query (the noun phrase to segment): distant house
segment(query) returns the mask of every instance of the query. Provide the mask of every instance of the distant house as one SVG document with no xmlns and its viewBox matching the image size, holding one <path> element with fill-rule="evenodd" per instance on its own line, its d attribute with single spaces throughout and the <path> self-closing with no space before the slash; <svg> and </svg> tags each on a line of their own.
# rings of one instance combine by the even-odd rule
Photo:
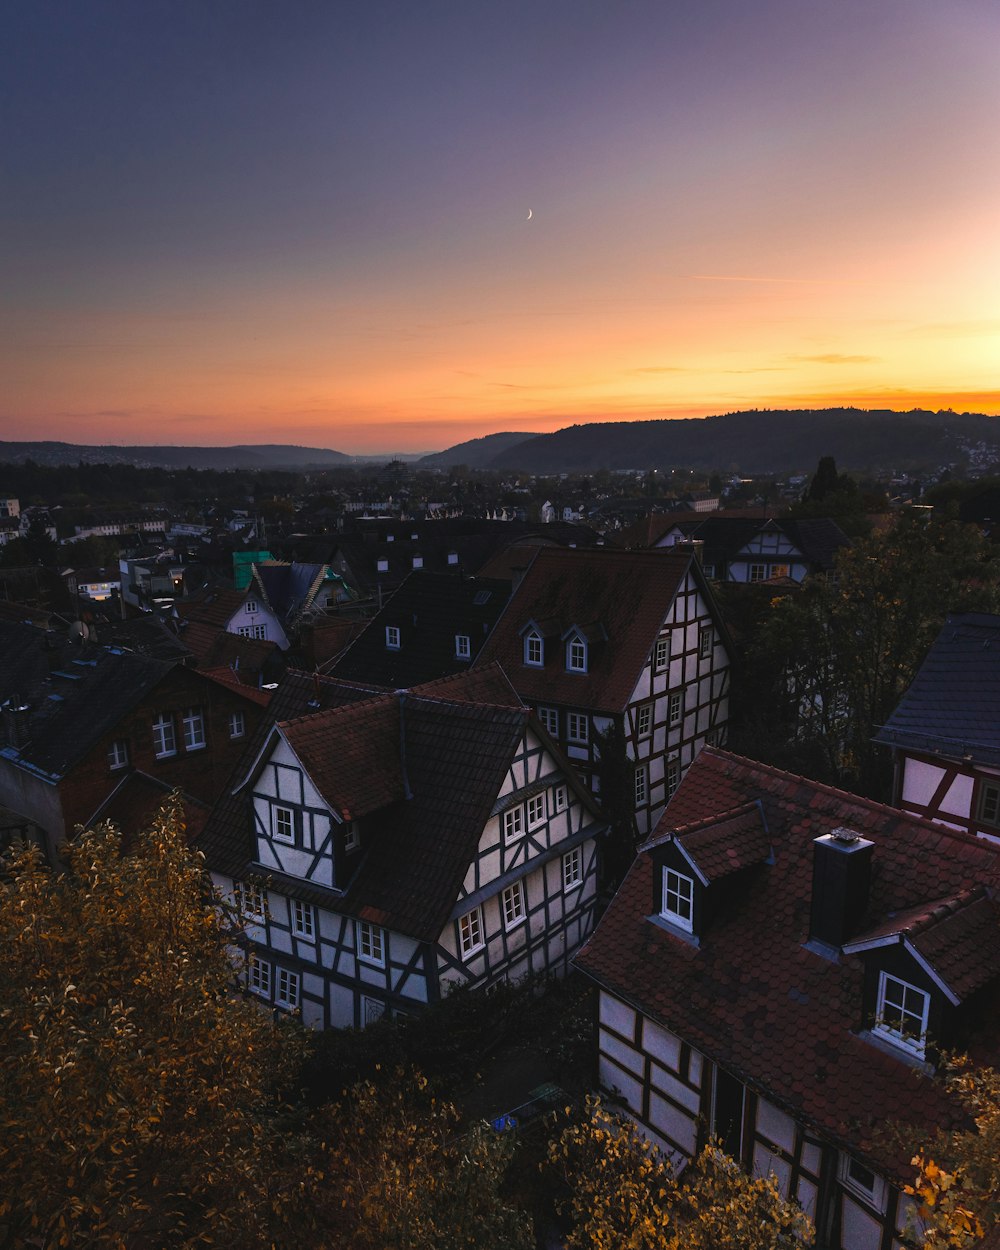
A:
<svg viewBox="0 0 1000 1250">
<path fill-rule="evenodd" d="M 942 1047 L 968 1050 L 975 1062 L 996 1064 L 1000 1057 L 995 1022 L 1000 1004 L 1000 849 L 957 831 L 709 747 L 698 757 L 576 963 L 599 987 L 597 1052 L 601 1085 L 617 1094 L 651 1140 L 681 1162 L 691 1158 L 711 1131 L 749 1172 L 774 1175 L 784 1196 L 799 1202 L 817 1223 L 818 1244 L 831 1250 L 896 1250 L 911 1245 L 913 1204 L 901 1188 L 913 1178 L 912 1149 L 957 1114 L 940 1085 L 926 1079 Z M 883 1131 L 891 1122 L 912 1125 L 902 1147 Z"/>
<path fill-rule="evenodd" d="M 252 743 L 246 770 L 212 813 L 201 844 L 217 887 L 240 905 L 254 956 L 248 972 L 248 990 L 278 1008 L 300 1010 L 306 1023 L 318 1027 L 362 1026 L 384 1015 L 409 1015 L 438 1000 L 453 985 L 484 987 L 529 973 L 560 973 L 592 927 L 597 888 L 597 841 L 605 828 L 574 772 L 495 669 L 374 697 L 363 687 L 293 673 L 278 690 L 273 712 L 278 719 Z"/>
<path fill-rule="evenodd" d="M 244 591 L 214 588 L 178 602 L 174 609 L 180 621 L 209 627 L 249 640 L 272 643 L 285 652 L 291 645 L 280 616 L 271 606 L 262 590 L 252 582 Z"/>
<path fill-rule="evenodd" d="M 467 670 L 477 659 L 485 641 L 510 597 L 510 581 L 466 577 L 418 569 L 410 574 L 329 671 L 332 676 L 374 684 L 394 689 L 408 687 Z"/>
<path fill-rule="evenodd" d="M 726 631 L 697 561 L 689 555 L 539 547 L 482 650 L 479 663 L 499 662 L 522 699 L 537 710 L 538 717 L 596 793 L 600 784 L 600 739 L 614 728 L 621 731 L 631 768 L 632 798 L 638 832 L 649 833 L 685 771 L 706 741 L 722 742 L 728 724 L 729 646 Z"/>
<path fill-rule="evenodd" d="M 903 809 L 962 830 L 1000 842 L 1000 616 L 970 613 L 950 614 L 911 685 L 884 726 L 875 734 L 875 741 L 892 749 L 895 760 L 894 801 Z"/>
<path fill-rule="evenodd" d="M 121 588 L 120 572 L 118 568 L 86 568 L 71 570 L 66 576 L 67 588 L 71 596 L 77 596 L 81 599 L 96 603 L 101 603 L 120 594 Z"/>
<path fill-rule="evenodd" d="M 823 518 L 795 520 L 771 517 L 765 518 L 741 515 L 675 513 L 652 516 L 623 535 L 623 540 L 638 548 L 660 548 L 682 543 L 697 543 L 706 577 L 715 580 L 746 583 L 784 578 L 799 582 L 812 573 L 832 571 L 837 551 L 850 541 L 833 519 Z"/>
</svg>

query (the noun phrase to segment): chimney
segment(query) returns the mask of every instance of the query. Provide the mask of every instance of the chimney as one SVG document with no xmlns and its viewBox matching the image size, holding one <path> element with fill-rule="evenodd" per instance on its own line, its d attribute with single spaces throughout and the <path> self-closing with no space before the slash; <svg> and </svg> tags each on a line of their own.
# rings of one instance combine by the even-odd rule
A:
<svg viewBox="0 0 1000 1250">
<path fill-rule="evenodd" d="M 674 550 L 681 553 L 693 555 L 699 565 L 703 564 L 704 541 L 697 539 L 678 540 L 674 545 Z"/>
<path fill-rule="evenodd" d="M 810 940 L 832 948 L 840 948 L 856 930 L 868 907 L 873 843 L 850 829 L 841 827 L 813 841 L 814 853 L 809 935 Z"/>
</svg>

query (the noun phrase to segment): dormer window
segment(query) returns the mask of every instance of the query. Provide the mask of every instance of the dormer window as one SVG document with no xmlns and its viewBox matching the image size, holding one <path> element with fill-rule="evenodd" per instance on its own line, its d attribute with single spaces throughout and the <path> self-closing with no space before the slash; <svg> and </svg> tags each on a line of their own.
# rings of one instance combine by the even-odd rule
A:
<svg viewBox="0 0 1000 1250">
<path fill-rule="evenodd" d="M 693 906 L 694 884 L 693 879 L 668 867 L 663 867 L 663 884 L 661 914 L 664 919 L 688 932 L 693 932 Z"/>
<path fill-rule="evenodd" d="M 357 823 L 353 821 L 346 823 L 344 830 L 344 840 L 343 844 L 345 852 L 351 852 L 357 850 L 361 845 L 360 832 Z"/>
<path fill-rule="evenodd" d="M 401 645 L 401 636 L 399 627 L 393 626 L 386 626 L 385 631 L 385 644 L 388 649 L 399 650 Z"/>
<path fill-rule="evenodd" d="M 542 667 L 544 662 L 543 640 L 540 634 L 533 630 L 524 637 L 524 664 L 528 666 Z"/>
<path fill-rule="evenodd" d="M 872 1027 L 873 1034 L 922 1059 L 925 1053 L 930 999 L 928 993 L 882 970 L 879 975 L 878 1001 L 875 1021 Z"/>
<path fill-rule="evenodd" d="M 587 672 L 587 644 L 579 635 L 575 635 L 568 641 L 566 649 L 566 666 L 568 671 L 575 672 Z"/>
</svg>

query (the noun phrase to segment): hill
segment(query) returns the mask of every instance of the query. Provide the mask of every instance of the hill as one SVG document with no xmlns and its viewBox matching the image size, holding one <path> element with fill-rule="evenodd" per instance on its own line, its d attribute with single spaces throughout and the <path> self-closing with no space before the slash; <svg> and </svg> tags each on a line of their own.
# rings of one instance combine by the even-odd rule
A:
<svg viewBox="0 0 1000 1250">
<path fill-rule="evenodd" d="M 493 469 L 524 469 L 540 473 L 685 467 L 706 471 L 718 470 L 762 475 L 812 471 L 821 455 L 834 455 L 840 468 L 872 471 L 893 469 L 916 473 L 975 459 L 982 463 L 1000 461 L 1000 419 L 982 414 L 915 410 L 908 412 L 841 408 L 817 410 L 754 410 L 696 419 L 672 419 L 575 425 L 547 435 L 537 435 L 502 450 L 485 467 Z"/>
<path fill-rule="evenodd" d="M 33 442 L 0 442 L 0 462 L 22 462 L 27 459 L 48 467 L 70 464 L 127 464 L 142 468 L 257 469 L 328 467 L 353 463 L 353 458 L 337 451 L 286 445 L 244 445 L 228 447 L 126 446 L 81 445 L 51 441 Z"/>
<path fill-rule="evenodd" d="M 440 452 L 424 456 L 417 462 L 421 468 L 445 469 L 455 465 L 464 465 L 469 468 L 480 469 L 490 467 L 495 457 L 504 452 L 511 452 L 515 446 L 538 437 L 529 433 L 502 432 L 467 441 L 453 446 Z"/>
</svg>

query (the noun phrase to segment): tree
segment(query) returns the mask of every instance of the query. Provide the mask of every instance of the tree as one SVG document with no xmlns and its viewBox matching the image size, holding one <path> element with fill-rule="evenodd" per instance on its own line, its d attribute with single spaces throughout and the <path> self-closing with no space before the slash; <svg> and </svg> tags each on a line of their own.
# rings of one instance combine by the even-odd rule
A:
<svg viewBox="0 0 1000 1250">
<path fill-rule="evenodd" d="M 634 762 L 628 754 L 623 725 L 619 720 L 613 720 L 605 731 L 596 734 L 595 743 L 597 751 L 601 809 L 609 827 L 602 853 L 603 884 L 613 889 L 619 885 L 634 860 L 639 839 L 634 808 Z"/>
<path fill-rule="evenodd" d="M 303 1032 L 294 1022 L 281 1026 L 236 994 L 226 929 L 206 883 L 200 858 L 186 846 L 181 807 L 172 801 L 127 855 L 119 834 L 108 825 L 82 833 L 65 849 L 66 872 L 57 873 L 44 864 L 36 848 L 16 850 L 0 890 L 0 1227 L 10 1245 L 162 1248 L 201 1244 L 209 1227 L 215 1244 L 252 1247 L 271 1244 L 311 1176 L 308 1159 L 296 1167 L 283 1166 L 302 1143 L 281 1119 L 285 1090 L 298 1068 Z"/>
<path fill-rule="evenodd" d="M 560 1176 L 569 1192 L 562 1206 L 570 1219 L 566 1250 L 759 1250 L 795 1250 L 813 1244 L 813 1226 L 800 1208 L 783 1200 L 773 1177 L 752 1179 L 712 1142 L 679 1178 L 666 1159 L 642 1136 L 635 1122 L 604 1107 L 598 1099 L 588 1098 L 585 1109 L 549 1145 L 547 1164 Z"/>
</svg>

